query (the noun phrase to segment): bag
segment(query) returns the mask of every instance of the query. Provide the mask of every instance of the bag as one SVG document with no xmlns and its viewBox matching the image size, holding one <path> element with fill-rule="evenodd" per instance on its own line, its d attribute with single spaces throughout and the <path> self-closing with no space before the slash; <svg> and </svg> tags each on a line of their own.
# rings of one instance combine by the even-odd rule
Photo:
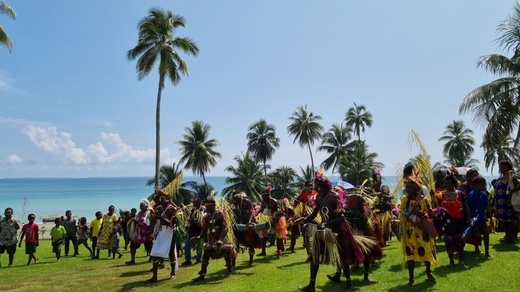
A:
<svg viewBox="0 0 520 292">
<path fill-rule="evenodd" d="M 435 227 L 434 223 L 432 219 L 425 217 L 421 217 L 416 215 L 412 215 L 408 217 L 408 219 L 411 223 L 423 231 L 428 233 L 430 237 L 434 238 L 435 237 L 437 236 L 437 231 Z M 413 210 L 419 207 L 419 203 L 423 196 L 420 197 L 415 203 L 411 210 Z"/>
<path fill-rule="evenodd" d="M 516 191 L 516 192 L 510 194 L 511 196 L 511 203 L 512 207 L 516 212 L 520 212 L 520 191 Z M 513 174 L 511 173 L 509 174 L 508 193 L 509 191 L 509 190 L 514 188 L 515 186 L 514 182 L 513 181 Z"/>
</svg>

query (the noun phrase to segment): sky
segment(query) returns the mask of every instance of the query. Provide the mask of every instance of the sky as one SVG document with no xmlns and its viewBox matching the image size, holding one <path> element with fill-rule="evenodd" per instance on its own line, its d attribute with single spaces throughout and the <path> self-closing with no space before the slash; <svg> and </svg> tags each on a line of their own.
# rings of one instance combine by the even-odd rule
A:
<svg viewBox="0 0 520 292">
<path fill-rule="evenodd" d="M 153 176 L 155 151 L 155 111 L 158 80 L 157 68 L 141 81 L 137 80 L 136 61 L 128 61 L 125 53 L 136 45 L 138 31 L 137 23 L 155 5 L 186 18 L 186 27 L 176 30 L 176 36 L 191 38 L 201 50 L 197 57 L 180 54 L 189 66 L 189 76 L 182 76 L 178 86 L 166 82 L 161 105 L 161 164 L 177 163 L 181 156 L 179 140 L 194 120 L 211 125 L 210 136 L 221 143 L 216 149 L 222 156 L 207 176 L 227 176 L 226 167 L 236 165 L 234 158 L 246 152 L 248 126 L 262 119 L 275 126 L 280 145 L 269 163 L 272 169 L 286 165 L 298 171 L 310 163 L 309 151 L 293 143 L 294 137 L 287 134 L 290 117 L 300 105 L 322 117 L 321 123 L 327 131 L 333 123 L 341 124 L 348 109 L 356 104 L 365 106 L 373 116 L 373 125 L 361 135 L 383 165 L 382 176 L 393 176 L 411 158 L 418 154 L 418 148 L 408 140 L 412 129 L 420 135 L 433 163 L 445 161 L 439 139 L 451 121 L 462 120 L 473 131 L 476 144 L 473 158 L 479 160 L 481 174 L 494 174 L 483 166 L 483 152 L 480 146 L 483 129 L 473 122 L 472 114 L 459 115 L 459 106 L 470 90 L 498 78 L 476 66 L 479 56 L 497 53 L 512 55 L 499 49 L 495 41 L 497 25 L 512 14 L 515 1 L 498 0 L 378 1 L 320 1 L 300 0 L 274 1 L 165 1 L 119 0 L 65 1 L 3 1 L 17 11 L 16 20 L 0 14 L 0 22 L 13 44 L 12 52 L 0 45 L 0 178 Z M 317 165 L 327 157 L 326 152 L 316 152 L 319 143 L 313 145 L 314 160 Z"/>
</svg>

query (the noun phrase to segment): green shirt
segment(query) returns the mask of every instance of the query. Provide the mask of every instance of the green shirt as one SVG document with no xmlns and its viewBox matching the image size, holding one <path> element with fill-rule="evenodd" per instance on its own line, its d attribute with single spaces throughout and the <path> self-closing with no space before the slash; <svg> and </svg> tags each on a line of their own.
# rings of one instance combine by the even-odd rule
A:
<svg viewBox="0 0 520 292">
<path fill-rule="evenodd" d="M 60 239 L 63 239 L 66 233 L 66 232 L 65 228 L 61 225 L 58 227 L 56 227 L 56 226 L 52 228 L 50 233 L 52 242 L 56 241 Z"/>
</svg>

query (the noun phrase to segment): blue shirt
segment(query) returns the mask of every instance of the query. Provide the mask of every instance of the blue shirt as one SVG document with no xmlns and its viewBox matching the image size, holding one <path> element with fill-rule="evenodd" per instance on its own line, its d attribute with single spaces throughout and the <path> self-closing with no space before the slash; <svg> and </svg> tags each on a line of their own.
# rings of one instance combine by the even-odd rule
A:
<svg viewBox="0 0 520 292">
<path fill-rule="evenodd" d="M 486 223 L 485 211 L 488 205 L 488 198 L 486 193 L 482 191 L 475 190 L 471 190 L 467 197 L 466 202 L 468 206 L 470 213 L 470 217 L 473 218 L 477 217 L 477 223 Z"/>
</svg>

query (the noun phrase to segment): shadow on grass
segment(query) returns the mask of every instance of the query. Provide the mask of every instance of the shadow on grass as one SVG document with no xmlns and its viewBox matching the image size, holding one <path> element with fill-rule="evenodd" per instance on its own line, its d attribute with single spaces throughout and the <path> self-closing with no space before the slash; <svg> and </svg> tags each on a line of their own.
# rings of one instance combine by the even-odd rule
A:
<svg viewBox="0 0 520 292">
<path fill-rule="evenodd" d="M 520 251 L 520 247 L 517 246 L 519 245 L 513 244 L 502 244 L 498 243 L 500 244 L 494 244 L 491 248 L 496 251 L 501 253 L 504 252 L 515 252 Z"/>
<path fill-rule="evenodd" d="M 159 279 L 158 281 L 154 282 L 147 282 L 144 280 L 132 282 L 125 283 L 119 291 L 131 291 L 135 289 L 147 287 L 148 288 L 160 286 L 160 284 L 164 281 L 172 281 L 168 279 Z"/>
<path fill-rule="evenodd" d="M 130 277 L 142 275 L 146 275 L 150 274 L 150 271 L 146 270 L 143 270 L 139 271 L 129 271 L 121 273 L 120 277 Z"/>
</svg>

